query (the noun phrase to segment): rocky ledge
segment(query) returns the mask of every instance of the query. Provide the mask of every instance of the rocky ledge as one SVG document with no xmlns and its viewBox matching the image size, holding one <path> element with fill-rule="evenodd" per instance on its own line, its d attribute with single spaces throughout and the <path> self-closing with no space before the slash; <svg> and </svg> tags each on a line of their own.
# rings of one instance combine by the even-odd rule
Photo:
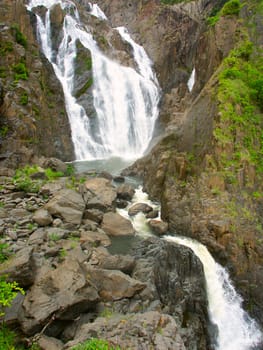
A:
<svg viewBox="0 0 263 350">
<path fill-rule="evenodd" d="M 51 181 L 46 179 L 45 170 L 39 167 L 29 178 L 29 188 L 21 190 L 21 182 L 13 170 L 0 168 L 0 197 L 1 244 L 6 247 L 2 252 L 7 259 L 0 265 L 0 275 L 8 275 L 9 280 L 17 281 L 25 291 L 25 295 L 17 295 L 11 308 L 5 310 L 5 321 L 9 326 L 19 330 L 23 342 L 29 344 L 36 341 L 42 350 L 70 349 L 79 343 L 94 337 L 108 340 L 113 346 L 118 345 L 122 349 L 194 349 L 207 349 L 209 345 L 207 326 L 207 303 L 202 265 L 188 248 L 169 243 L 154 235 L 146 240 L 140 239 L 140 232 L 135 232 L 129 220 L 124 218 L 117 212 L 117 208 L 130 204 L 135 190 L 127 183 L 118 183 L 108 174 L 86 173 L 74 176 L 63 176 Z M 116 239 L 121 239 L 126 246 L 133 240 L 128 254 L 112 254 Z M 143 212 L 151 218 L 156 216 L 156 212 L 147 206 L 136 204 L 129 214 L 134 215 L 139 211 Z M 61 169 L 62 163 L 53 160 L 42 164 L 52 164 L 55 170 Z M 163 229 L 165 223 L 160 222 Z M 33 187 L 37 183 L 39 188 Z"/>
</svg>

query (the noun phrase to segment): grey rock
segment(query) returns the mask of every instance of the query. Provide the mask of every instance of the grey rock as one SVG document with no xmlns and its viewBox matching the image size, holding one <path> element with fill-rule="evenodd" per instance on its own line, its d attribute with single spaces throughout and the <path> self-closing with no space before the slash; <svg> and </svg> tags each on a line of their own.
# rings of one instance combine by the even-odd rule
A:
<svg viewBox="0 0 263 350">
<path fill-rule="evenodd" d="M 119 214 L 117 213 L 110 212 L 105 214 L 104 215 L 101 227 L 109 236 L 117 236 L 134 235 L 135 231 L 131 223 L 128 219 L 126 219 Z"/>
<path fill-rule="evenodd" d="M 166 233 L 168 230 L 168 223 L 165 222 L 161 220 L 159 220 L 153 219 L 149 221 L 149 225 L 155 234 L 156 233 L 158 235 L 162 235 Z"/>
<path fill-rule="evenodd" d="M 153 208 L 149 205 L 145 203 L 136 203 L 129 208 L 128 213 L 131 216 L 133 216 L 140 212 L 144 213 L 145 214 L 150 212 L 153 211 Z"/>
<path fill-rule="evenodd" d="M 121 184 L 117 189 L 117 195 L 119 199 L 121 199 L 129 201 L 133 198 L 135 191 L 132 186 L 131 186 L 127 184 Z"/>
<path fill-rule="evenodd" d="M 35 222 L 40 226 L 47 226 L 51 224 L 53 220 L 52 217 L 46 209 L 42 208 L 38 210 L 34 213 L 34 214 L 32 218 L 34 222 Z"/>
<path fill-rule="evenodd" d="M 47 209 L 51 215 L 56 216 L 62 218 L 65 222 L 75 224 L 77 225 L 81 223 L 82 218 L 84 209 L 85 209 L 85 205 L 83 200 L 80 194 L 73 190 L 69 189 L 63 189 L 56 193 L 54 197 L 45 205 L 45 209 Z"/>
</svg>

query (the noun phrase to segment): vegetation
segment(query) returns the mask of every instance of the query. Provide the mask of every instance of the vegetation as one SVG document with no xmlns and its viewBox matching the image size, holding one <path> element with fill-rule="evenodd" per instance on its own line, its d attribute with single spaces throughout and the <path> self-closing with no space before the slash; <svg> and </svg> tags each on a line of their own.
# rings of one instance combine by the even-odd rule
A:
<svg viewBox="0 0 263 350">
<path fill-rule="evenodd" d="M 90 88 L 93 83 L 93 81 L 92 77 L 90 78 L 89 78 L 85 84 L 84 83 L 83 87 L 76 92 L 75 97 L 78 98 L 82 95 Z"/>
<path fill-rule="evenodd" d="M 10 254 L 9 249 L 9 245 L 6 243 L 0 243 L 0 263 L 2 263 L 6 260 L 7 260 Z"/>
<path fill-rule="evenodd" d="M 262 53 L 254 48 L 250 41 L 244 40 L 236 49 L 232 50 L 230 54 L 223 62 L 223 68 L 219 76 L 219 84 L 218 95 L 220 116 L 220 120 L 217 126 L 214 130 L 214 135 L 215 139 L 222 149 L 220 162 L 226 170 L 231 167 L 236 172 L 244 162 L 254 165 L 259 173 L 263 173 L 263 122 L 262 118 L 263 104 L 263 62 Z"/>
<path fill-rule="evenodd" d="M 20 62 L 12 67 L 15 74 L 14 78 L 16 82 L 20 80 L 28 80 L 29 74 L 24 62 Z"/>
<path fill-rule="evenodd" d="M 241 8 L 241 5 L 240 0 L 230 0 L 224 4 L 222 8 L 220 8 L 216 7 L 217 12 L 213 11 L 213 13 L 211 13 L 210 17 L 207 18 L 207 23 L 212 26 L 214 26 L 218 21 L 221 16 L 238 16 Z"/>
<path fill-rule="evenodd" d="M 28 94 L 25 92 L 21 95 L 20 100 L 20 104 L 23 105 L 27 105 L 28 103 Z"/>
<path fill-rule="evenodd" d="M 120 347 L 111 346 L 107 341 L 94 338 L 93 339 L 87 340 L 85 343 L 81 344 L 78 345 L 72 348 L 72 350 L 120 350 Z"/>
<path fill-rule="evenodd" d="M 8 53 L 13 51 L 13 43 L 8 41 L 0 41 L 0 56 L 4 56 Z"/>
<path fill-rule="evenodd" d="M 15 39 L 17 43 L 21 45 L 25 48 L 27 48 L 27 39 L 24 34 L 21 33 L 23 32 L 21 32 L 19 27 L 18 24 L 15 24 L 11 26 L 11 29 Z"/>
</svg>

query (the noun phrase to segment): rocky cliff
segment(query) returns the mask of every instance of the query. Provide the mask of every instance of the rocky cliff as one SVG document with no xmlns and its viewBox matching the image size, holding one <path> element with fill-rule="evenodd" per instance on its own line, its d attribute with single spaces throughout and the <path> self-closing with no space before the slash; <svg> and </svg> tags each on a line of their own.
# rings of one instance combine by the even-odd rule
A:
<svg viewBox="0 0 263 350">
<path fill-rule="evenodd" d="M 65 109 L 62 89 L 55 76 L 53 69 L 43 56 L 36 38 L 34 20 L 26 10 L 25 1 L 18 1 L 14 3 L 9 1 L 1 1 L 0 28 L 0 89 L 1 93 L 0 110 L 0 130 L 1 164 L 15 167 L 31 162 L 35 156 L 54 156 L 68 161 L 74 159 L 74 154 L 69 124 Z"/>
</svg>

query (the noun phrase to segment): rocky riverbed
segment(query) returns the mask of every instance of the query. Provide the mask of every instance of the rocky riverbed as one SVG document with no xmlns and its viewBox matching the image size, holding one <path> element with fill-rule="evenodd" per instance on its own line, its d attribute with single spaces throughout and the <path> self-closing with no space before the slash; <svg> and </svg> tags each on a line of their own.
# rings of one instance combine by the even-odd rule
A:
<svg viewBox="0 0 263 350">
<path fill-rule="evenodd" d="M 31 176 L 32 185 L 38 181 L 40 191 L 32 192 L 18 189 L 18 179 L 14 180 L 14 170 L 1 168 L 1 191 L 0 198 L 1 242 L 8 245 L 5 252 L 9 259 L 1 264 L 1 275 L 8 275 L 8 279 L 17 281 L 25 290 L 25 295 L 18 295 L 12 307 L 6 310 L 5 321 L 19 332 L 22 341 L 28 343 L 36 341 L 42 349 L 68 349 L 81 342 L 93 337 L 109 340 L 112 345 L 118 345 L 123 349 L 202 349 L 207 349 L 209 345 L 208 334 L 207 302 L 202 264 L 188 248 L 165 242 L 158 236 L 153 236 L 145 240 L 139 237 L 140 232 L 135 232 L 130 221 L 117 214 L 117 207 L 128 205 L 132 199 L 135 190 L 128 183 L 115 181 L 109 174 L 85 173 L 74 176 L 62 177 L 52 181 L 47 181 L 43 168 L 38 168 Z M 128 254 L 111 254 L 108 249 L 116 237 L 128 242 L 134 237 Z M 54 170 L 65 170 L 65 164 L 53 159 L 43 163 L 52 166 Z M 141 205 L 141 210 L 145 212 L 145 205 Z M 139 210 L 136 203 L 134 210 Z M 118 181 L 126 180 L 118 177 Z M 147 206 L 148 215 L 150 210 Z"/>
</svg>

